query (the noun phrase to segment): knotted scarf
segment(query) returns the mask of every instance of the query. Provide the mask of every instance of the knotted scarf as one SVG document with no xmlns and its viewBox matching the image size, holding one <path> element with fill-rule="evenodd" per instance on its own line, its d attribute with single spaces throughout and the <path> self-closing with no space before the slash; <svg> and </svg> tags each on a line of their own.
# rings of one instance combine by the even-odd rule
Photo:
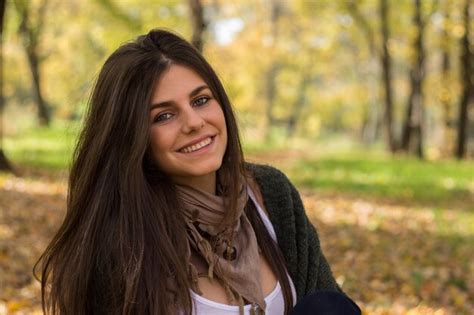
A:
<svg viewBox="0 0 474 315">
<path fill-rule="evenodd" d="M 244 300 L 253 305 L 250 312 L 256 314 L 256 309 L 263 313 L 266 306 L 260 280 L 260 259 L 258 245 L 254 230 L 244 211 L 245 206 L 249 199 L 243 179 L 238 199 L 235 220 L 226 225 L 222 226 L 224 219 L 228 214 L 224 201 L 224 197 L 219 194 L 215 195 L 189 186 L 177 185 L 177 193 L 182 205 L 187 228 L 188 248 L 188 271 L 192 281 L 192 289 L 197 293 L 201 294 L 197 284 L 199 276 L 203 273 L 211 280 L 215 277 L 220 280 L 231 302 L 235 302 L 239 305 L 241 315 L 243 313 Z M 207 272 L 202 272 L 202 267 L 192 263 L 192 255 L 196 255 L 205 260 L 207 267 Z"/>
</svg>

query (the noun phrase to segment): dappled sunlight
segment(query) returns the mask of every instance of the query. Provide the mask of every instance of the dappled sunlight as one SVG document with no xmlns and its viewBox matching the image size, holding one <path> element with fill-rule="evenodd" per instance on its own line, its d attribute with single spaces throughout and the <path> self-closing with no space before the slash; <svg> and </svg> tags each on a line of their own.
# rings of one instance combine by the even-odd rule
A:
<svg viewBox="0 0 474 315">
<path fill-rule="evenodd" d="M 308 215 L 313 215 L 318 219 L 329 225 L 344 224 L 353 224 L 369 230 L 385 229 L 391 231 L 399 230 L 402 227 L 407 230 L 422 230 L 439 235 L 446 234 L 451 234 L 463 236 L 474 236 L 474 214 L 466 213 L 459 213 L 458 209 L 436 209 L 429 207 L 424 207 L 414 206 L 410 207 L 398 205 L 381 201 L 373 201 L 345 196 L 338 197 L 319 193 L 315 195 L 310 189 L 304 189 L 305 201 L 307 209 L 316 209 Z"/>
<path fill-rule="evenodd" d="M 54 182 L 48 182 L 43 179 L 27 179 L 19 177 L 0 175 L 0 189 L 7 191 L 17 192 L 18 193 L 37 194 L 42 195 L 63 196 L 67 193 L 67 188 L 66 183 L 53 181 Z"/>
</svg>

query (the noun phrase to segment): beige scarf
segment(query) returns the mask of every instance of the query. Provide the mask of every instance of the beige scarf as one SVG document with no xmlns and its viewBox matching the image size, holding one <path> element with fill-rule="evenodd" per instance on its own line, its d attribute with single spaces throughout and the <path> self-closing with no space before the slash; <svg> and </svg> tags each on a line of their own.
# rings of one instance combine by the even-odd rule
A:
<svg viewBox="0 0 474 315">
<path fill-rule="evenodd" d="M 216 277 L 221 281 L 231 302 L 237 302 L 240 308 L 240 313 L 243 314 L 243 307 L 246 300 L 252 305 L 251 314 L 263 313 L 266 306 L 260 280 L 260 260 L 257 240 L 253 228 L 244 212 L 244 208 L 249 199 L 244 181 L 242 180 L 241 190 L 238 198 L 236 219 L 227 226 L 220 226 L 224 218 L 228 213 L 224 206 L 224 197 L 215 195 L 188 186 L 177 185 L 178 196 L 184 208 L 184 214 L 187 226 L 188 248 L 189 274 L 192 280 L 193 290 L 201 294 L 197 284 L 199 276 L 204 272 L 209 279 Z M 205 260 L 204 264 L 194 263 L 200 260 Z M 207 273 L 203 266 L 207 267 Z"/>
</svg>

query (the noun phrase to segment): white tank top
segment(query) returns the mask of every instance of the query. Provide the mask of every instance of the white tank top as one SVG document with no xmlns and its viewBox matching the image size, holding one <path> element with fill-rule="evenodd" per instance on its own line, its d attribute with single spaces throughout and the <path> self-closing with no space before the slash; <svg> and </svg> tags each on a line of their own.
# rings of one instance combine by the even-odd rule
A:
<svg viewBox="0 0 474 315">
<path fill-rule="evenodd" d="M 204 298 L 191 290 L 191 296 L 194 302 L 193 309 L 193 315 L 239 315 L 239 308 L 238 306 L 223 304 Z M 283 292 L 279 282 L 278 281 L 272 292 L 265 297 L 266 307 L 265 315 L 280 315 L 284 314 L 284 301 Z M 276 242 L 277 240 L 275 231 L 266 213 L 258 203 L 252 190 L 247 185 L 247 190 L 250 197 L 254 203 L 262 220 L 270 235 Z M 288 276 L 294 303 L 296 302 L 296 291 L 290 276 Z M 251 305 L 244 305 L 244 314 L 250 314 L 250 309 Z"/>
</svg>

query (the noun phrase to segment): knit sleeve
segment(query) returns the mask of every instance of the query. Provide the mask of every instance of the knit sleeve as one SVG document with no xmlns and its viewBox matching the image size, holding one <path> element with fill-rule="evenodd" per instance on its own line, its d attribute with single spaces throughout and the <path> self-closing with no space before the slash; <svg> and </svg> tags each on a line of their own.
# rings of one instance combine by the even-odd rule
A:
<svg viewBox="0 0 474 315">
<path fill-rule="evenodd" d="M 300 222 L 301 229 L 304 230 L 307 238 L 307 269 L 306 284 L 302 295 L 304 296 L 313 292 L 322 290 L 327 291 L 335 291 L 342 292 L 342 291 L 334 279 L 331 269 L 322 251 L 319 238 L 316 229 L 307 217 L 300 195 L 296 189 L 288 179 L 288 184 L 291 188 L 292 202 L 294 206 L 296 222 Z"/>
</svg>

